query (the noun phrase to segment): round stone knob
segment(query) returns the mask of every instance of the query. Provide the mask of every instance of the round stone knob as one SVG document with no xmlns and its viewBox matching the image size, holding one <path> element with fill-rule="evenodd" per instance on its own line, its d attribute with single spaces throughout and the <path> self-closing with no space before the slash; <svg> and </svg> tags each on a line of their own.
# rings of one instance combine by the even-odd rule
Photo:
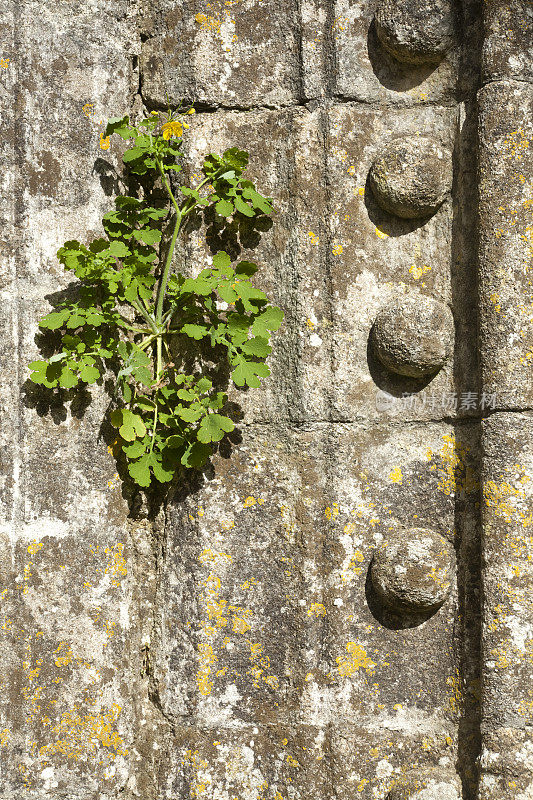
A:
<svg viewBox="0 0 533 800">
<path fill-rule="evenodd" d="M 416 613 L 424 613 L 436 610 L 444 603 L 450 591 L 454 561 L 452 548 L 448 542 L 438 534 L 430 530 L 419 528 L 415 528 L 402 531 L 390 537 L 374 554 L 371 566 L 371 578 L 373 589 L 380 600 L 388 607 L 399 612 Z"/>
<path fill-rule="evenodd" d="M 413 771 L 401 777 L 388 794 L 386 800 L 460 800 L 462 795 L 457 777 L 437 768 Z"/>
<path fill-rule="evenodd" d="M 454 326 L 453 315 L 446 305 L 427 296 L 414 294 L 392 302 L 378 313 L 371 331 L 371 341 L 374 352 L 381 363 L 389 370 L 399 375 L 418 379 L 434 374 L 440 369 L 451 354 L 454 338 Z"/>
<path fill-rule="evenodd" d="M 377 202 L 384 210 L 401 218 L 410 219 L 428 216 L 437 210 L 452 187 L 452 157 L 449 150 L 429 137 L 415 136 L 396 139 L 389 143 L 373 162 L 369 173 L 370 185 Z"/>
<path fill-rule="evenodd" d="M 452 0 L 380 0 L 375 16 L 377 35 L 384 48 L 398 61 L 414 65 L 435 64 L 439 63 L 448 49 L 452 46 L 455 32 L 455 14 Z"/>
</svg>

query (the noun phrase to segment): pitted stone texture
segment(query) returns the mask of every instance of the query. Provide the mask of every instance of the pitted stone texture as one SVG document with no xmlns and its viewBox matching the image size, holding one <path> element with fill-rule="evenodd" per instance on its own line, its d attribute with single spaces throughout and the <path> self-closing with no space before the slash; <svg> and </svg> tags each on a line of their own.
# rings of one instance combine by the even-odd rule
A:
<svg viewBox="0 0 533 800">
<path fill-rule="evenodd" d="M 420 528 L 413 528 L 398 532 L 381 546 L 374 555 L 371 568 L 371 574 L 373 587 L 380 599 L 387 605 L 400 611 L 413 612 L 424 612 L 436 610 L 441 606 L 449 595 L 453 573 L 453 549 L 443 537 L 431 530 Z"/>
<path fill-rule="evenodd" d="M 431 103 L 455 102 L 455 92 L 459 76 L 459 62 L 460 48 L 453 48 L 447 51 L 440 63 L 423 63 L 417 64 L 401 62 L 386 50 L 378 38 L 377 25 L 375 15 L 377 0 L 359 0 L 355 3 L 348 0 L 333 0 L 330 14 L 334 17 L 332 43 L 335 53 L 335 67 L 331 76 L 336 94 L 348 99 L 397 107 L 416 106 Z M 471 37 L 473 27 L 479 23 L 479 13 L 469 14 L 470 0 L 464 4 L 465 12 L 461 25 L 465 38 Z M 462 68 L 460 80 L 469 80 Z"/>
<path fill-rule="evenodd" d="M 459 373 L 475 379 L 475 364 L 468 348 L 457 349 L 446 366 L 431 377 L 431 386 L 421 387 L 421 380 L 393 374 L 370 354 L 369 335 L 379 311 L 400 296 L 416 291 L 453 307 L 458 327 L 472 321 L 471 308 L 457 301 L 471 296 L 475 273 L 470 267 L 456 270 L 452 281 L 450 266 L 454 258 L 452 235 L 452 204 L 446 201 L 432 217 L 421 220 L 404 220 L 383 210 L 376 201 L 368 183 L 368 170 L 386 142 L 415 135 L 417 131 L 427 131 L 448 150 L 454 145 L 456 111 L 450 108 L 420 107 L 415 109 L 377 110 L 359 105 L 338 104 L 329 110 L 327 162 L 327 175 L 333 213 L 328 216 L 330 243 L 328 248 L 333 326 L 321 325 L 305 332 L 308 339 L 316 330 L 326 345 L 330 340 L 333 353 L 333 380 L 322 380 L 318 387 L 331 396 L 335 419 L 352 420 L 357 417 L 411 419 L 434 418 L 436 409 L 429 397 L 453 396 L 456 389 L 454 379 Z M 392 401 L 386 409 L 377 406 L 377 389 L 388 393 Z M 419 403 L 401 402 L 403 392 L 416 393 Z M 473 413 L 462 409 L 447 407 L 441 411 L 447 415 Z M 469 259 L 468 249 L 461 249 L 461 258 Z"/>
<path fill-rule="evenodd" d="M 483 77 L 486 82 L 507 78 L 514 78 L 533 81 L 533 6 L 530 0 L 508 0 L 504 3 L 499 0 L 483 0 L 483 13 L 485 32 L 482 56 Z"/>
<path fill-rule="evenodd" d="M 441 369 L 452 352 L 454 337 L 454 326 L 453 315 L 447 306 L 432 298 L 417 294 L 413 294 L 399 299 L 382 309 L 375 320 L 371 334 L 371 339 L 375 354 L 386 368 L 397 374 L 414 378 L 420 378 L 431 375 Z"/>
<path fill-rule="evenodd" d="M 387 51 L 400 61 L 412 64 L 431 64 L 440 62 L 447 50 L 452 47 L 455 33 L 455 12 L 453 0 L 380 0 L 376 14 L 377 33 L 380 41 Z"/>
<path fill-rule="evenodd" d="M 462 795 L 459 781 L 457 776 L 439 768 L 412 771 L 400 779 L 387 796 L 386 800 L 461 800 Z"/>
<path fill-rule="evenodd" d="M 190 136 L 183 143 L 188 171 L 199 174 L 207 152 L 221 153 L 230 146 L 244 147 L 251 154 L 247 173 L 263 194 L 273 198 L 276 211 L 271 226 L 242 220 L 225 227 L 212 218 L 204 219 L 200 216 L 186 241 L 178 242 L 178 258 L 194 275 L 205 267 L 216 250 L 225 250 L 238 259 L 249 259 L 258 264 L 259 272 L 254 280 L 285 313 L 282 329 L 272 337 L 273 352 L 268 361 L 272 372 L 258 391 L 244 392 L 227 386 L 227 374 L 222 371 L 220 390 L 229 391 L 230 401 L 239 405 L 244 423 L 311 418 L 325 419 L 328 414 L 328 389 L 332 384 L 330 355 L 327 347 L 329 304 L 329 286 L 325 261 L 327 214 L 323 147 L 320 134 L 321 112 L 298 108 L 252 111 L 246 113 L 220 110 L 215 114 L 198 114 L 191 118 Z"/>
<path fill-rule="evenodd" d="M 179 4 L 172 0 L 142 0 L 143 12 L 141 27 L 144 38 L 140 58 L 143 98 L 150 105 L 165 105 L 167 91 L 172 104 L 176 104 L 184 97 L 189 97 L 197 103 L 217 107 L 281 106 L 296 103 L 321 91 L 320 78 L 321 49 L 314 40 L 322 34 L 321 14 L 312 0 L 306 0 L 301 5 L 292 0 L 267 0 L 239 0 L 235 2 L 195 0 Z"/>
<path fill-rule="evenodd" d="M 533 516 L 533 418 L 531 413 L 494 413 L 482 423 L 483 468 L 483 568 L 482 575 L 484 604 L 483 651 L 484 670 L 483 685 L 483 725 L 486 732 L 508 727 L 531 727 L 533 723 L 533 707 L 531 703 L 531 688 L 533 684 L 533 667 L 531 655 L 533 644 L 532 614 L 533 610 L 533 539 L 531 535 Z M 488 761 L 487 770 L 492 773 L 492 762 Z"/>
<path fill-rule="evenodd" d="M 443 202 L 451 188 L 452 182 L 452 164 L 451 153 L 438 142 L 428 137 L 418 136 L 395 139 L 388 144 L 373 162 L 369 175 L 371 188 L 378 202 L 383 209 L 404 219 L 424 217 L 435 212 Z"/>
<path fill-rule="evenodd" d="M 490 406 L 500 408 L 524 408 L 533 405 L 533 373 L 531 360 L 533 349 L 533 319 L 531 312 L 532 219 L 531 214 L 533 187 L 533 85 L 520 81 L 494 81 L 478 93 L 480 150 L 479 155 L 479 283 L 480 357 L 483 389 L 492 398 Z"/>
</svg>

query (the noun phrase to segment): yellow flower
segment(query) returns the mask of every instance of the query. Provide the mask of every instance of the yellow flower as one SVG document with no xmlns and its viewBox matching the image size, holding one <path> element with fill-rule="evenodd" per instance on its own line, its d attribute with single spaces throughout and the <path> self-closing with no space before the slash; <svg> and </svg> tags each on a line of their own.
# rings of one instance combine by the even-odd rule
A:
<svg viewBox="0 0 533 800">
<path fill-rule="evenodd" d="M 182 123 L 178 120 L 170 120 L 162 126 L 163 139 L 167 140 L 174 136 L 181 137 L 183 134 L 183 128 Z"/>
<path fill-rule="evenodd" d="M 187 114 L 191 115 L 196 113 L 194 108 L 192 108 L 187 111 Z"/>
</svg>

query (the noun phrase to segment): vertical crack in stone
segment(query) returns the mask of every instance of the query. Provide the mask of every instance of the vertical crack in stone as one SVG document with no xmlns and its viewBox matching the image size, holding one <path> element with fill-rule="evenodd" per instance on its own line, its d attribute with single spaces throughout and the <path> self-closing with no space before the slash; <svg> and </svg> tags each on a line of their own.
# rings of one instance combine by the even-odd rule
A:
<svg viewBox="0 0 533 800">
<path fill-rule="evenodd" d="M 452 304 L 458 321 L 454 365 L 454 381 L 457 394 L 473 391 L 478 398 L 480 389 L 477 345 L 477 192 L 476 179 L 477 137 L 477 111 L 475 99 L 480 69 L 480 5 L 476 2 L 463 4 L 462 23 L 464 35 L 459 76 L 459 104 L 457 110 L 457 129 L 454 152 L 454 169 L 451 279 L 452 285 Z M 464 800 L 476 800 L 478 793 L 481 738 L 480 729 L 481 635 L 481 572 L 479 488 L 469 494 L 464 491 L 461 476 L 457 474 L 455 507 L 458 565 L 458 660 L 460 665 L 462 698 L 458 732 L 458 756 L 456 766 L 462 782 Z M 476 418 L 469 427 L 457 426 L 457 440 L 461 435 L 461 427 L 469 438 L 468 449 L 476 455 L 472 469 L 480 486 L 480 422 L 475 409 Z"/>
</svg>

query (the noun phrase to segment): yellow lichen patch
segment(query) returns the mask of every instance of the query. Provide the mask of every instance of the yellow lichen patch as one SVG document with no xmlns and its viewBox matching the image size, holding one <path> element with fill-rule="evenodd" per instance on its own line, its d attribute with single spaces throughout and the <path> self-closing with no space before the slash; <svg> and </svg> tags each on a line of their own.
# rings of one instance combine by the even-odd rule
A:
<svg viewBox="0 0 533 800">
<path fill-rule="evenodd" d="M 211 692 L 213 688 L 213 683 L 209 680 L 212 670 L 212 665 L 218 660 L 213 650 L 212 646 L 208 643 L 200 643 L 198 646 L 199 660 L 199 665 L 197 673 L 197 679 L 198 689 L 201 695 L 208 696 Z"/>
<path fill-rule="evenodd" d="M 34 540 L 28 545 L 27 550 L 27 552 L 32 555 L 37 553 L 43 546 L 43 542 L 38 542 Z"/>
<path fill-rule="evenodd" d="M 463 494 L 470 494 L 478 490 L 479 486 L 472 468 L 467 460 L 468 449 L 461 442 L 456 440 L 454 434 L 446 434 L 441 437 L 445 444 L 436 455 L 429 448 L 426 454 L 428 461 L 434 460 L 429 469 L 436 472 L 438 477 L 438 489 L 446 495 Z"/>
<path fill-rule="evenodd" d="M 233 624 L 232 631 L 240 634 L 244 634 L 251 629 L 251 624 L 246 619 L 234 616 L 233 617 Z"/>
<path fill-rule="evenodd" d="M 335 658 L 338 665 L 338 671 L 341 676 L 352 676 L 360 670 L 365 670 L 368 675 L 374 674 L 376 665 L 368 656 L 363 647 L 355 642 L 347 642 L 346 649 L 348 653 L 348 658 L 339 657 Z"/>
<path fill-rule="evenodd" d="M 243 504 L 243 508 L 249 508 L 255 505 L 257 501 L 255 497 L 251 496 L 249 496 L 244 499 Z"/>
<path fill-rule="evenodd" d="M 311 244 L 316 246 L 318 245 L 320 241 L 320 237 L 313 232 L 309 230 L 308 234 Z"/>
<path fill-rule="evenodd" d="M 206 772 L 209 766 L 208 762 L 200 756 L 198 750 L 193 751 L 189 749 L 185 751 L 181 764 L 187 766 L 192 773 L 192 780 L 190 780 L 189 793 L 191 800 L 197 800 L 205 794 L 208 786 L 212 783 L 211 779 Z"/>
<path fill-rule="evenodd" d="M 8 728 L 5 728 L 0 734 L 0 746 L 6 746 L 9 742 L 11 734 Z"/>
<path fill-rule="evenodd" d="M 222 552 L 216 552 L 209 548 L 205 548 L 199 557 L 199 560 L 203 563 L 214 562 L 221 561 L 222 563 L 225 561 L 232 562 L 232 558 L 229 554 Z"/>
<path fill-rule="evenodd" d="M 402 469 L 398 466 L 393 469 L 389 474 L 389 478 L 393 483 L 402 484 L 403 480 L 403 476 L 401 470 Z"/>
<path fill-rule="evenodd" d="M 529 141 L 526 136 L 524 129 L 521 127 L 510 133 L 505 139 L 503 143 L 503 148 L 505 157 L 520 160 L 526 155 L 529 147 Z"/>
<path fill-rule="evenodd" d="M 68 666 L 72 662 L 73 658 L 73 652 L 71 647 L 68 643 L 63 641 L 59 645 L 54 652 L 55 657 L 54 661 L 57 667 Z"/>
<path fill-rule="evenodd" d="M 343 246 L 342 243 L 341 243 L 336 240 L 334 240 L 332 248 L 332 254 L 335 256 L 342 254 L 343 250 Z"/>
<path fill-rule="evenodd" d="M 106 712 L 98 714 L 82 714 L 78 707 L 61 714 L 60 722 L 50 729 L 50 733 L 57 736 L 56 740 L 40 748 L 39 755 L 43 758 L 49 758 L 53 755 L 59 753 L 70 759 L 78 760 L 96 752 L 100 748 L 106 748 L 112 761 L 118 755 L 125 756 L 129 752 L 125 749 L 123 740 L 115 727 L 123 708 L 117 704 L 112 704 L 111 708 Z"/>
<path fill-rule="evenodd" d="M 113 586 L 118 587 L 121 585 L 121 579 L 127 575 L 127 564 L 123 554 L 124 548 L 124 544 L 119 542 L 112 547 L 106 547 L 104 551 L 108 557 L 108 563 L 105 569 L 105 573 L 111 574 L 111 582 Z"/>
<path fill-rule="evenodd" d="M 531 482 L 531 478 L 526 472 L 523 466 L 518 464 L 513 467 L 506 467 L 506 472 L 513 474 L 511 480 L 505 478 L 501 481 L 489 480 L 485 481 L 483 488 L 483 496 L 485 505 L 492 510 L 496 517 L 502 519 L 507 523 L 517 523 L 528 528 L 532 523 L 532 513 L 527 511 L 527 498 L 525 487 Z"/>
<path fill-rule="evenodd" d="M 276 691 L 279 687 L 279 680 L 277 676 L 268 674 L 270 670 L 270 659 L 264 653 L 263 647 L 260 643 L 247 640 L 250 650 L 250 660 L 251 666 L 246 674 L 251 676 L 254 687 L 259 689 L 261 681 Z"/>
<path fill-rule="evenodd" d="M 375 227 L 374 231 L 377 237 L 384 240 L 385 239 L 389 238 L 389 234 L 388 234 L 381 230 L 377 227 Z"/>
<path fill-rule="evenodd" d="M 109 149 L 110 145 L 110 138 L 108 135 L 106 138 L 102 132 L 100 134 L 100 149 L 105 150 Z"/>
<path fill-rule="evenodd" d="M 464 697 L 462 689 L 462 682 L 460 674 L 456 669 L 456 673 L 446 679 L 446 683 L 451 689 L 451 694 L 448 699 L 449 706 L 454 715 L 459 715 L 463 705 Z"/>
<path fill-rule="evenodd" d="M 409 267 L 409 272 L 415 280 L 419 280 L 424 275 L 431 271 L 431 266 L 425 265 L 419 266 L 414 264 Z"/>
<path fill-rule="evenodd" d="M 326 610 L 325 606 L 321 603 L 315 603 L 317 602 L 311 604 L 307 611 L 308 616 L 322 617 L 326 615 Z"/>
<path fill-rule="evenodd" d="M 325 512 L 324 512 L 327 519 L 330 520 L 335 519 L 339 514 L 339 508 L 338 503 L 334 502 L 331 507 L 326 507 Z"/>
</svg>

